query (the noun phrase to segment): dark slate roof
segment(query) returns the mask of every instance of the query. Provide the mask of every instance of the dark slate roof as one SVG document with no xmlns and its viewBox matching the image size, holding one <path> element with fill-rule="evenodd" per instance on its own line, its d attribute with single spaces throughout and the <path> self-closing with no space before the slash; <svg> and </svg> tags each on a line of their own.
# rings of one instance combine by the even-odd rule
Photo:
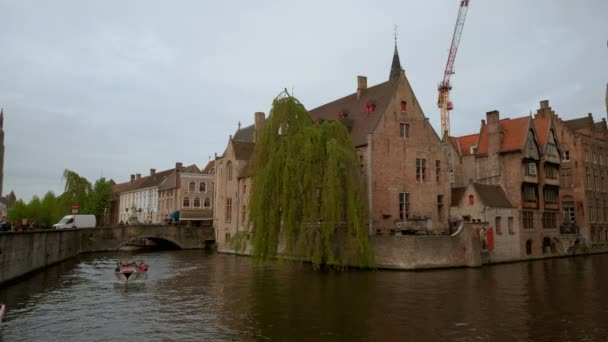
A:
<svg viewBox="0 0 608 342">
<path fill-rule="evenodd" d="M 593 118 L 589 116 L 585 116 L 585 117 L 569 120 L 564 121 L 564 124 L 569 128 L 574 131 L 581 129 L 589 128 L 593 127 Z"/>
<path fill-rule="evenodd" d="M 399 56 L 398 54 L 397 45 L 395 44 L 394 54 L 393 57 L 389 79 L 397 79 L 399 76 L 402 69 L 400 62 Z"/>
<path fill-rule="evenodd" d="M 354 146 L 362 146 L 367 145 L 367 134 L 374 131 L 378 122 L 387 109 L 388 105 L 395 90 L 396 82 L 389 81 L 385 82 L 363 90 L 359 100 L 356 92 L 347 96 L 321 106 L 310 111 L 310 115 L 315 122 L 322 120 L 330 121 L 339 119 L 339 113 L 345 113 L 350 121 L 349 126 L 352 121 L 352 127 L 350 130 Z M 367 114 L 366 104 L 370 102 L 375 105 L 375 109 L 373 113 Z"/>
<path fill-rule="evenodd" d="M 255 126 L 251 125 L 246 127 L 238 129 L 235 133 L 233 137 L 233 140 L 252 142 L 254 141 L 254 139 Z"/>
<path fill-rule="evenodd" d="M 479 196 L 481 201 L 488 207 L 505 208 L 513 208 L 513 206 L 508 199 L 502 187 L 498 185 L 488 185 L 484 184 L 474 183 L 475 189 Z"/>
<path fill-rule="evenodd" d="M 508 199 L 502 187 L 498 185 L 489 185 L 477 183 L 473 183 L 475 190 L 479 197 L 479 200 L 487 206 L 495 208 L 513 208 L 513 206 Z M 467 187 L 460 187 L 451 189 L 451 206 L 459 206 L 464 195 L 466 193 Z"/>
<path fill-rule="evenodd" d="M 234 154 L 236 160 L 250 160 L 253 153 L 255 147 L 255 143 L 251 142 L 247 142 L 243 141 L 233 140 L 232 142 Z"/>
<path fill-rule="evenodd" d="M 456 188 L 452 188 L 451 191 L 451 206 L 459 206 L 460 202 L 466 191 L 467 187 L 460 187 Z"/>
</svg>

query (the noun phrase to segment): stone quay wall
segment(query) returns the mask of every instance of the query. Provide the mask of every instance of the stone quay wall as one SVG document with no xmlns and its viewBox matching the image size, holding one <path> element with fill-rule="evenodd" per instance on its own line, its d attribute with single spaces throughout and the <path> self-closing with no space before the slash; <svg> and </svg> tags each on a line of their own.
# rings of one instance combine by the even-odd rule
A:
<svg viewBox="0 0 608 342">
<path fill-rule="evenodd" d="M 7 232 L 0 233 L 0 285 L 49 266 L 87 252 L 93 252 L 116 251 L 126 243 L 133 239 L 148 238 L 152 240 L 162 240 L 167 241 L 181 249 L 203 249 L 214 240 L 213 228 L 201 228 L 163 225 L 141 225 L 139 226 L 122 226 L 72 229 Z"/>
</svg>

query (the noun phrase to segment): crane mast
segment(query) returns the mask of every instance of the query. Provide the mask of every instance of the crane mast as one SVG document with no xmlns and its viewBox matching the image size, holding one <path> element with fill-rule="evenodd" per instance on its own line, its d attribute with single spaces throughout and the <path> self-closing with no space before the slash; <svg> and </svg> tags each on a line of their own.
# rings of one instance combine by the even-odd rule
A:
<svg viewBox="0 0 608 342">
<path fill-rule="evenodd" d="M 470 0 L 461 0 L 460 6 L 452 41 L 448 58 L 442 82 L 438 86 L 439 97 L 438 100 L 438 106 L 440 109 L 442 135 L 447 133 L 449 136 L 450 130 L 450 126 L 449 111 L 454 108 L 449 96 L 451 88 L 450 79 L 451 75 L 454 74 L 454 63 L 460 40 Z"/>
</svg>

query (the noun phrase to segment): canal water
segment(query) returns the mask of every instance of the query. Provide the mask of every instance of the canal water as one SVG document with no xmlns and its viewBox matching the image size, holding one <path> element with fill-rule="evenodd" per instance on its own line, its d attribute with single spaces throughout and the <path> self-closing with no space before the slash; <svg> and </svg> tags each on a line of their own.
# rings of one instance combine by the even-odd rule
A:
<svg viewBox="0 0 608 342">
<path fill-rule="evenodd" d="M 555 259 L 480 268 L 416 272 L 378 271 L 313 271 L 309 265 L 285 263 L 259 264 L 249 258 L 195 251 L 168 251 L 132 254 L 106 253 L 84 255 L 50 268 L 18 283 L 0 289 L 0 300 L 8 304 L 7 322 L 0 323 L 0 341 L 355 341 L 608 341 L 608 255 Z M 151 266 L 147 280 L 126 285 L 115 283 L 112 271 L 117 260 L 126 258 L 145 259 Z"/>
</svg>

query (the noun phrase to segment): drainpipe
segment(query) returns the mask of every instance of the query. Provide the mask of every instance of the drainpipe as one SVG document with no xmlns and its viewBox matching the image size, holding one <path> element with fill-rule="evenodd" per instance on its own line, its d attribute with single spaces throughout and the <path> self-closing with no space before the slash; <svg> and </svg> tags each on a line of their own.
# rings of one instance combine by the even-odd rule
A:
<svg viewBox="0 0 608 342">
<path fill-rule="evenodd" d="M 373 212 L 372 179 L 373 181 L 372 174 L 372 154 L 373 144 L 372 135 L 370 132 L 367 137 L 368 153 L 368 163 L 367 167 L 368 179 L 368 226 L 369 224 L 368 232 L 369 236 L 373 234 Z"/>
</svg>

